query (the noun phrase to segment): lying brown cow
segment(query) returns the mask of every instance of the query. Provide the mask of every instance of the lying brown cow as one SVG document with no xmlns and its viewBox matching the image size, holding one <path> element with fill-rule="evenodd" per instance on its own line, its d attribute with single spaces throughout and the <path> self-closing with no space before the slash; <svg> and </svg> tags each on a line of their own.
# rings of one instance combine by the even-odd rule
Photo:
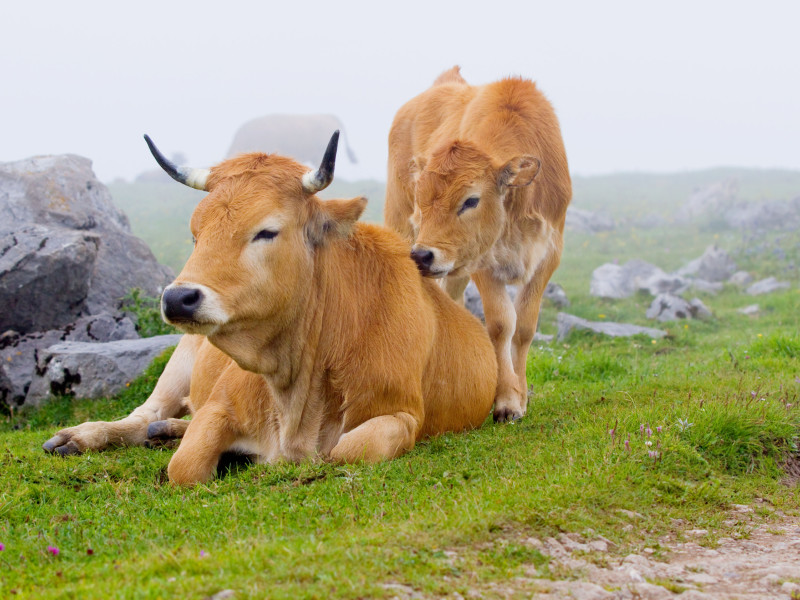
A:
<svg viewBox="0 0 800 600">
<path fill-rule="evenodd" d="M 571 182 L 559 125 L 551 105 L 531 81 L 513 77 L 483 86 L 469 86 L 456 67 L 440 75 L 432 87 L 408 102 L 396 114 L 389 137 L 389 159 L 385 222 L 414 243 L 412 257 L 426 276 L 445 279 L 445 287 L 453 298 L 463 303 L 463 292 L 471 276 L 482 298 L 488 331 L 495 347 L 499 370 L 494 416 L 497 421 L 513 420 L 524 415 L 527 403 L 526 358 L 536 329 L 543 290 L 560 261 L 566 210 L 571 198 Z M 515 305 L 506 293 L 506 283 L 520 286 Z"/>
<path fill-rule="evenodd" d="M 335 133 L 319 171 L 312 172 L 287 157 L 254 153 L 232 158 L 207 171 L 174 167 L 151 145 L 160 164 L 179 181 L 211 192 L 196 208 L 190 224 L 197 245 L 181 273 L 162 295 L 163 316 L 191 336 L 184 336 L 149 399 L 125 419 L 114 423 L 91 422 L 61 431 L 43 447 L 65 455 L 112 444 L 142 444 L 148 435 L 185 435 L 169 466 L 169 480 L 186 485 L 213 477 L 221 453 L 230 449 L 254 455 L 259 462 L 327 457 L 343 462 L 388 460 L 412 448 L 420 437 L 478 427 L 492 408 L 497 369 L 491 343 L 479 322 L 447 297 L 434 282 L 422 278 L 408 255 L 408 245 L 390 230 L 355 222 L 365 207 L 365 198 L 322 201 L 314 194 L 331 182 L 339 132 Z M 194 414 L 191 422 L 175 419 L 188 409 Z"/>
</svg>

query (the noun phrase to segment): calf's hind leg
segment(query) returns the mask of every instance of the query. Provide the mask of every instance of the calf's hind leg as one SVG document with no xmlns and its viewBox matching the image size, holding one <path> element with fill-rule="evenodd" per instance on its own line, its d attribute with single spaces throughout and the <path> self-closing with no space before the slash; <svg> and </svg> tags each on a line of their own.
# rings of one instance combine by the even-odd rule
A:
<svg viewBox="0 0 800 600">
<path fill-rule="evenodd" d="M 392 415 L 382 415 L 368 420 L 341 436 L 330 454 L 332 460 L 345 463 L 366 462 L 373 463 L 394 458 L 412 449 L 415 443 L 420 426 L 419 421 L 409 413 L 399 412 Z"/>
</svg>

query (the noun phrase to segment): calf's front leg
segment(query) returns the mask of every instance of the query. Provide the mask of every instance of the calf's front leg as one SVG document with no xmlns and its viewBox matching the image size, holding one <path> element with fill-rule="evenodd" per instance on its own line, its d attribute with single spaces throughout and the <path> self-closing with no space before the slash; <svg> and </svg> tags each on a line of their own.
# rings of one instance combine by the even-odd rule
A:
<svg viewBox="0 0 800 600">
<path fill-rule="evenodd" d="M 485 322 L 491 340 L 495 350 L 498 366 L 498 379 L 493 416 L 496 422 L 513 421 L 524 416 L 526 400 L 524 390 L 520 388 L 520 378 L 514 368 L 512 352 L 512 341 L 516 327 L 516 314 L 515 307 L 506 290 L 504 284 L 487 271 L 478 271 L 472 277 L 479 291 L 484 308 Z"/>
<path fill-rule="evenodd" d="M 146 401 L 128 416 L 120 420 L 111 422 L 99 421 L 91 421 L 72 427 L 63 429 L 43 444 L 43 449 L 48 452 L 63 455 L 80 454 L 87 450 L 103 450 L 112 446 L 126 446 L 143 445 L 147 438 L 147 431 L 150 423 L 187 414 L 184 398 L 188 395 L 192 370 L 197 350 L 203 340 L 203 336 L 185 335 L 181 339 L 151 394 Z"/>
</svg>

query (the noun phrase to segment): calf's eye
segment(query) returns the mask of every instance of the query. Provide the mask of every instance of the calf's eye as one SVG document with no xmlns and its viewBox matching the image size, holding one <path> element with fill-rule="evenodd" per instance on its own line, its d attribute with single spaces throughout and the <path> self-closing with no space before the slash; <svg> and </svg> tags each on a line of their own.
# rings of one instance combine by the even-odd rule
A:
<svg viewBox="0 0 800 600">
<path fill-rule="evenodd" d="M 254 236 L 253 241 L 264 240 L 271 240 L 278 235 L 278 231 L 273 231 L 266 229 L 260 231 Z"/>
<path fill-rule="evenodd" d="M 461 206 L 457 214 L 461 214 L 467 210 L 474 208 L 478 205 L 480 198 L 477 196 L 474 196 L 467 198 Z"/>
</svg>

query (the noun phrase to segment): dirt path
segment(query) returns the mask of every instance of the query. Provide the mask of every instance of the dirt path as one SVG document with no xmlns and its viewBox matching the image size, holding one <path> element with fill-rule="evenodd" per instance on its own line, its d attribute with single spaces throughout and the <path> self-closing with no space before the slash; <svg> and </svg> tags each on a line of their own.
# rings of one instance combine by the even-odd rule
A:
<svg viewBox="0 0 800 600">
<path fill-rule="evenodd" d="M 773 599 L 800 600 L 800 517 L 775 513 L 776 518 L 767 520 L 755 516 L 752 507 L 736 505 L 727 524 L 747 533 L 738 539 L 720 538 L 715 548 L 703 546 L 694 541 L 661 540 L 661 546 L 668 550 L 657 560 L 654 550 L 646 548 L 642 554 L 632 554 L 622 557 L 615 553 L 606 539 L 585 540 L 573 534 L 542 540 L 528 538 L 527 542 L 552 557 L 550 569 L 561 576 L 557 580 L 535 578 L 536 570 L 531 570 L 532 577 L 520 578 L 473 592 L 475 597 L 530 597 L 543 600 L 557 599 L 594 600 L 636 599 L 651 600 L 673 599 L 690 600 L 718 599 L 757 600 Z M 701 541 L 709 533 L 703 530 L 684 531 L 684 539 Z"/>
<path fill-rule="evenodd" d="M 673 536 L 661 538 L 659 552 L 646 547 L 641 554 L 622 555 L 606 538 L 586 539 L 576 534 L 561 534 L 558 539 L 518 538 L 511 534 L 512 541 L 534 547 L 551 558 L 549 569 L 551 579 L 546 579 L 532 565 L 527 571 L 527 575 L 510 580 L 479 585 L 464 596 L 456 592 L 444 597 L 456 600 L 479 598 L 532 598 L 536 600 L 772 600 L 800 600 L 800 516 L 790 516 L 776 512 L 768 519 L 758 515 L 750 506 L 734 505 L 726 526 L 738 533 L 738 537 L 720 538 L 714 548 L 699 544 L 710 533 L 704 530 L 685 530 L 680 540 Z M 395 592 L 395 598 L 403 600 L 420 600 L 428 597 L 405 585 L 387 584 L 386 588 Z M 641 516 L 628 511 L 621 511 L 634 523 Z M 449 551 L 456 563 L 459 552 Z"/>
</svg>

